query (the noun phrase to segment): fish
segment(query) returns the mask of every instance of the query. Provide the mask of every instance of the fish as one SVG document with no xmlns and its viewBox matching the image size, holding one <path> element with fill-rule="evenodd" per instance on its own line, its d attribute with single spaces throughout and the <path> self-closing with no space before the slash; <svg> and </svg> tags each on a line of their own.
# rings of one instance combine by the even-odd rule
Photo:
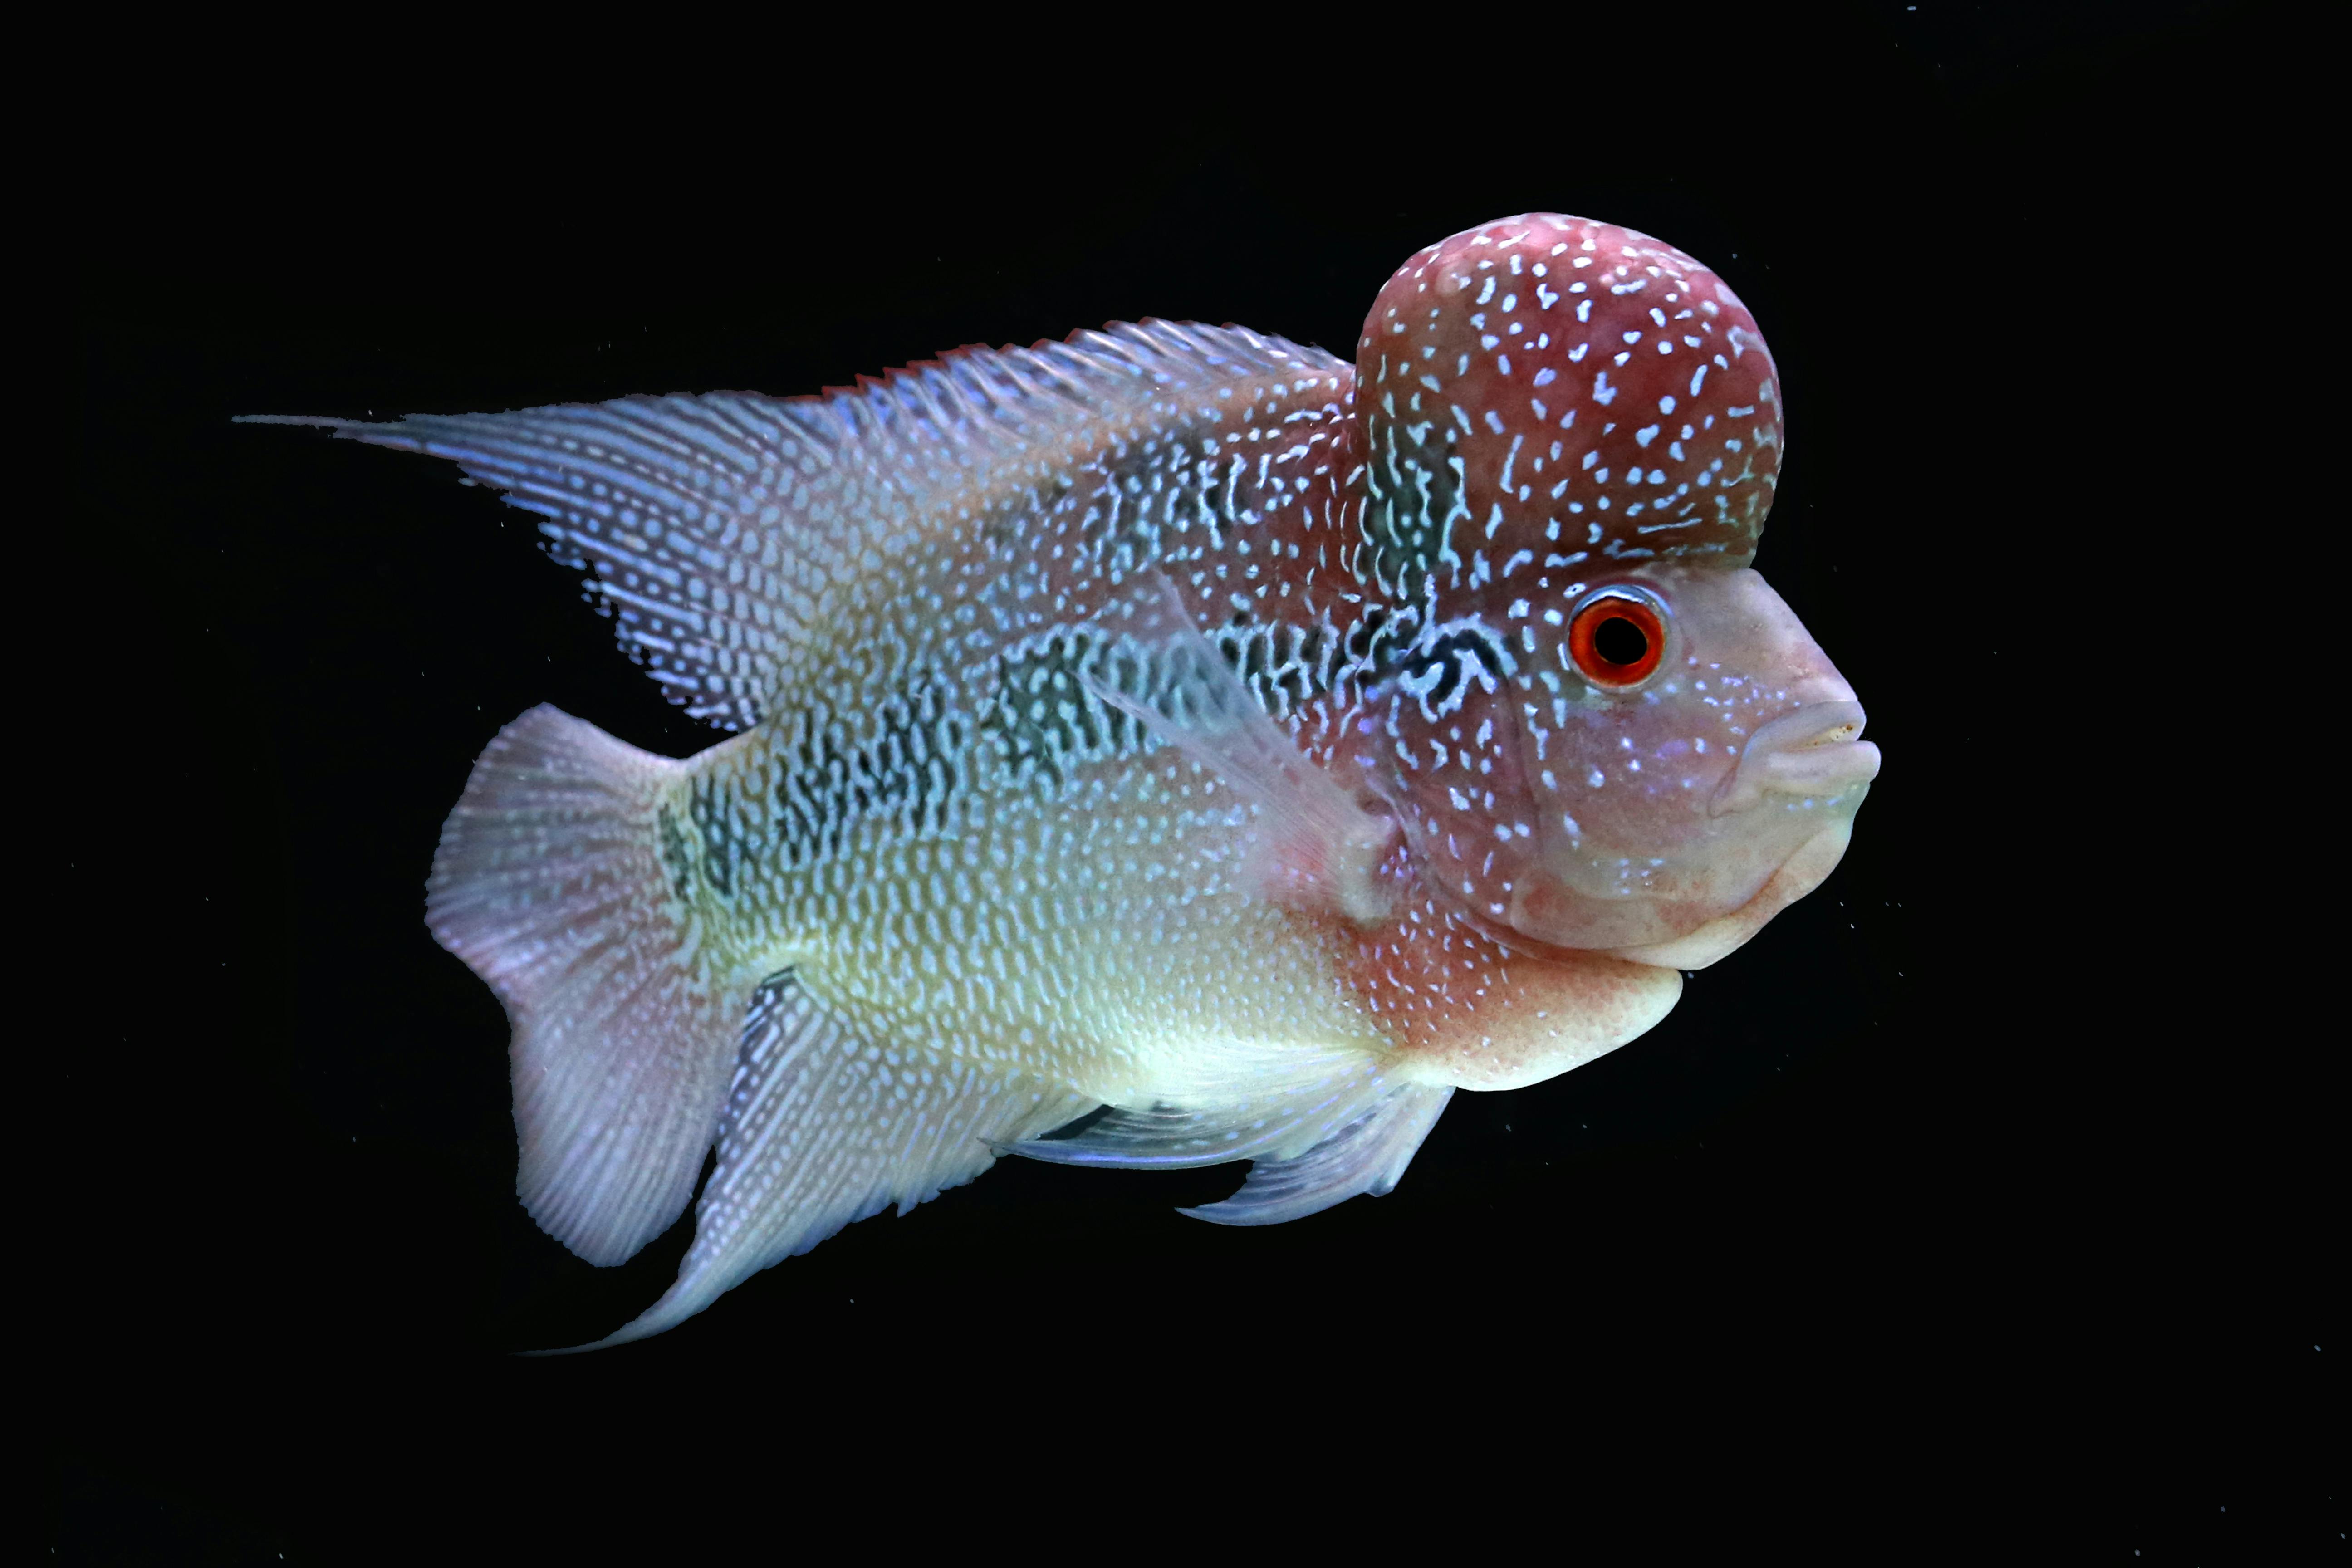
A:
<svg viewBox="0 0 2352 1568">
<path fill-rule="evenodd" d="M 621 1264 L 695 1206 L 693 1243 L 663 1297 L 589 1350 L 673 1329 L 750 1277 L 895 1204 L 901 1215 L 1008 1156 L 1128 1170 L 1250 1163 L 1234 1194 L 1183 1213 L 1219 1225 L 1275 1225 L 1394 1188 L 1455 1090 L 1507 1091 L 1585 1065 L 1658 1025 L 1690 974 L 1726 957 L 1835 868 L 1880 760 L 1854 691 L 1752 563 L 1784 450 L 1780 381 L 1755 317 L 1712 269 L 1646 234 L 1563 214 L 1529 214 L 1466 229 L 1413 255 L 1377 291 L 1352 360 L 1245 329 L 1144 319 L 1022 349 L 971 346 L 811 397 L 719 392 L 387 421 L 249 416 L 444 459 L 524 511 L 669 700 L 730 735 L 684 761 L 654 754 L 541 705 L 490 740 L 443 828 L 425 886 L 430 931 L 495 991 L 509 1016 L 520 1201 L 544 1231 L 592 1265 Z"/>
</svg>

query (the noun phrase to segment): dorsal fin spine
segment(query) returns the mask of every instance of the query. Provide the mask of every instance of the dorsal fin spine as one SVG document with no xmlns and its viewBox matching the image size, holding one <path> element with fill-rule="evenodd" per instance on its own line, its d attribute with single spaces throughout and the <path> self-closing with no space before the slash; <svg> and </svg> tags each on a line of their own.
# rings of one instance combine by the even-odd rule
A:
<svg viewBox="0 0 2352 1568">
<path fill-rule="evenodd" d="M 734 730 L 756 723 L 781 679 L 798 631 L 885 561 L 919 546 L 919 531 L 974 514 L 991 470 L 1017 491 L 1047 473 L 1068 478 L 1081 431 L 1109 426 L 1126 433 L 1195 404 L 1224 418 L 1227 407 L 1202 393 L 1244 376 L 1344 374 L 1340 362 L 1245 331 L 1150 321 L 1019 350 L 963 349 L 813 398 L 784 399 L 741 392 L 626 399 L 494 415 L 421 416 L 388 425 L 337 424 L 339 435 L 448 458 L 538 518 L 551 553 L 594 574 L 621 639 L 669 694 L 698 717 Z"/>
</svg>

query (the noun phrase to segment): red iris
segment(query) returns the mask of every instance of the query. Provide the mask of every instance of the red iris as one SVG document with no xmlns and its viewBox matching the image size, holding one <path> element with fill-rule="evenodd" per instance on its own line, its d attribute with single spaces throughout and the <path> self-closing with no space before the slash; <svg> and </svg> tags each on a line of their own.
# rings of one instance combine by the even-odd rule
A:
<svg viewBox="0 0 2352 1568">
<path fill-rule="evenodd" d="M 1569 629 L 1569 648 L 1576 667 L 1588 679 L 1605 687 L 1627 688 L 1645 680 L 1656 668 L 1664 652 L 1664 628 L 1660 616 L 1644 598 L 1612 595 L 1597 598 L 1577 612 Z"/>
</svg>

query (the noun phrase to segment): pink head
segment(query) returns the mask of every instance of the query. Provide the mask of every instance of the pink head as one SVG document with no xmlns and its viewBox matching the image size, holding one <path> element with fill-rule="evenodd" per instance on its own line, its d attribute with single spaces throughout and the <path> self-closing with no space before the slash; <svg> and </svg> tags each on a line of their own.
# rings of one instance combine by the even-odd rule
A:
<svg viewBox="0 0 2352 1568">
<path fill-rule="evenodd" d="M 1369 437 L 1365 570 L 1419 616 L 1381 687 L 1360 757 L 1372 789 L 1398 813 L 1432 882 L 1478 921 L 1535 942 L 1691 967 L 1719 958 L 1834 868 L 1878 759 L 1853 692 L 1777 594 L 1749 567 L 1777 479 L 1782 427 L 1774 365 L 1753 318 L 1716 275 L 1680 251 L 1632 231 L 1568 216 L 1535 214 L 1465 231 L 1412 258 L 1375 300 L 1360 347 L 1358 398 Z"/>
</svg>

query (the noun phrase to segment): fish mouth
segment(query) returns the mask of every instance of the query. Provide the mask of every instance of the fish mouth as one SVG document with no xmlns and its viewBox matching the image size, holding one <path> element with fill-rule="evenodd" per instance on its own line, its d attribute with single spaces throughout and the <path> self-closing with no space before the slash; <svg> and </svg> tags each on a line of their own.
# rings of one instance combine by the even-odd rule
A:
<svg viewBox="0 0 2352 1568">
<path fill-rule="evenodd" d="M 1759 728 L 1748 739 L 1738 766 L 1725 779 L 1710 803 L 1709 815 L 1717 817 L 1755 807 L 1772 795 L 1814 799 L 1835 798 L 1871 782 L 1881 769 L 1879 748 L 1860 739 L 1867 718 L 1857 701 L 1840 700 L 1804 704 Z"/>
</svg>

